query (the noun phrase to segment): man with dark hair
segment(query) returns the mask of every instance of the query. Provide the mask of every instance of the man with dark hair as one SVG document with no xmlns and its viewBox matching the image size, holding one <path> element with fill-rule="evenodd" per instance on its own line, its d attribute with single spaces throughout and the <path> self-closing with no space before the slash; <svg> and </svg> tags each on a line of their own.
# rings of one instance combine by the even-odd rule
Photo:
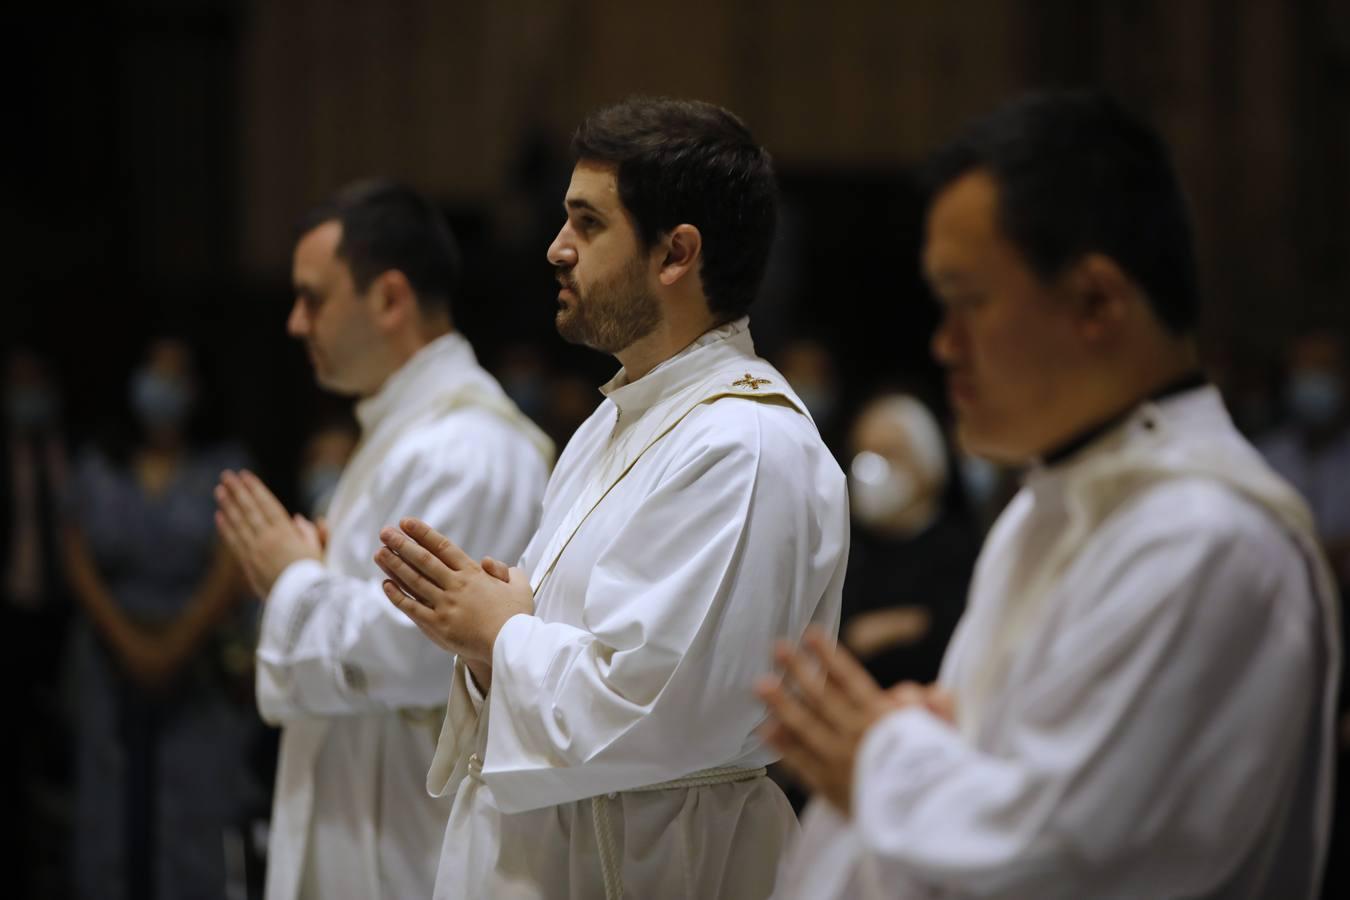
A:
<svg viewBox="0 0 1350 900">
<path fill-rule="evenodd" d="M 1025 98 L 982 120 L 940 158 L 927 223 L 923 268 L 945 311 L 932 348 L 945 369 L 963 444 L 994 461 L 1031 465 L 1022 489 L 993 527 L 979 559 L 967 607 L 935 685 L 880 689 L 847 653 L 817 634 L 777 652 L 782 674 L 759 687 L 772 715 L 764 734 L 818 796 L 804 819 L 803 839 L 780 881 L 782 898 L 964 897 L 1037 898 L 1315 898 L 1327 835 L 1338 646 L 1333 588 L 1306 506 L 1235 430 L 1216 391 L 1198 373 L 1193 337 L 1199 304 L 1182 194 L 1161 139 L 1111 101 L 1091 93 L 1054 93 Z"/>
<path fill-rule="evenodd" d="M 515 570 L 478 563 L 424 523 L 409 518 L 381 534 L 387 594 L 434 641 L 459 656 L 449 709 L 427 785 L 454 798 L 435 889 L 437 897 L 688 897 L 752 900 L 769 896 L 782 847 L 797 827 L 792 809 L 762 768 L 774 758 L 753 734 L 764 713 L 750 693 L 751 679 L 776 634 L 799 637 L 809 623 L 836 631 L 848 541 L 845 481 L 801 403 L 778 372 L 754 354 L 745 315 L 762 274 L 774 223 L 774 181 L 769 157 L 735 115 L 702 102 L 634 99 L 591 115 L 575 135 L 577 162 L 565 199 L 566 221 L 547 252 L 560 284 L 556 325 L 565 338 L 617 356 L 624 368 L 602 389 L 606 399 L 570 442 L 548 487 L 541 525 Z"/>
<path fill-rule="evenodd" d="M 369 560 L 375 533 L 412 510 L 475 551 L 519 552 L 534 528 L 552 451 L 550 441 L 520 414 L 451 324 L 449 307 L 459 266 L 456 244 L 435 206 L 405 186 L 371 181 L 344 189 L 305 218 L 292 263 L 296 299 L 287 330 L 305 344 L 321 386 L 356 398 L 362 439 L 333 492 L 327 529 L 288 513 L 254 474 L 225 472 L 217 491 L 219 528 L 265 605 L 257 656 L 256 692 L 262 717 L 283 728 L 267 873 L 268 899 L 429 896 L 448 804 L 428 796 L 417 768 L 429 765 L 452 663 L 381 597 L 379 571 Z"/>
</svg>

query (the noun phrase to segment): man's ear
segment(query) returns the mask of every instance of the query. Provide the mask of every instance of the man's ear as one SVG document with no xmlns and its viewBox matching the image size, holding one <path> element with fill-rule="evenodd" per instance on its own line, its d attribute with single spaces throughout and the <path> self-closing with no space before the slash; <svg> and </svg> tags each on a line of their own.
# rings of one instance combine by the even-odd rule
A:
<svg viewBox="0 0 1350 900">
<path fill-rule="evenodd" d="M 663 285 L 672 286 L 692 272 L 696 277 L 701 257 L 701 234 L 695 226 L 681 223 L 669 231 L 660 244 L 664 256 L 660 263 L 658 277 Z"/>
<path fill-rule="evenodd" d="M 376 321 L 384 328 L 389 329 L 397 328 L 417 312 L 417 301 L 416 294 L 406 276 L 400 270 L 392 269 L 384 272 L 375 278 L 371 285 L 369 298 Z"/>
<path fill-rule="evenodd" d="M 1066 287 L 1070 291 L 1077 316 L 1078 328 L 1083 337 L 1092 344 L 1108 340 L 1120 330 L 1131 310 L 1131 305 L 1139 301 L 1138 288 L 1113 259 L 1101 253 L 1090 253 L 1083 257 L 1066 275 Z"/>
</svg>

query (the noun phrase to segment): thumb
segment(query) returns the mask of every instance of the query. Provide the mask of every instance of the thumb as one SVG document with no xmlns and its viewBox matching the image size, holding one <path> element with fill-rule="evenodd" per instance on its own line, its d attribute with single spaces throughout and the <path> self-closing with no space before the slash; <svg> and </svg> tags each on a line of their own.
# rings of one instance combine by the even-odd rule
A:
<svg viewBox="0 0 1350 900">
<path fill-rule="evenodd" d="M 501 562 L 491 557 L 484 557 L 480 564 L 484 571 L 491 576 L 503 582 L 509 582 L 510 576 L 508 567 Z"/>
<path fill-rule="evenodd" d="M 315 523 L 318 536 L 321 546 L 326 547 L 329 541 L 330 532 L 328 522 L 326 517 L 319 517 Z"/>
</svg>

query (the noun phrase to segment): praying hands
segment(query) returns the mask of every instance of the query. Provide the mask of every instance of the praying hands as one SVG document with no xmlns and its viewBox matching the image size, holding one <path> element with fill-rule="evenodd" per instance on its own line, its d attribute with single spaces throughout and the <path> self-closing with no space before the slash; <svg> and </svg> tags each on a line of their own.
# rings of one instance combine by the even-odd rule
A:
<svg viewBox="0 0 1350 900">
<path fill-rule="evenodd" d="M 480 687 L 486 690 L 496 636 L 508 619 L 517 614 L 534 614 L 533 594 L 525 572 L 489 558 L 477 563 L 450 540 L 416 518 L 404 518 L 397 529 L 390 527 L 380 531 L 381 547 L 373 559 L 390 578 L 383 585 L 386 596 L 436 644 L 461 657 L 470 668 Z"/>
<path fill-rule="evenodd" d="M 821 794 L 844 815 L 850 814 L 854 767 L 860 746 L 868 729 L 886 714 L 911 707 L 922 707 L 950 724 L 954 722 L 954 708 L 950 695 L 936 687 L 907 682 L 883 690 L 845 648 L 838 647 L 817 627 L 808 629 L 800 648 L 781 641 L 774 655 L 780 675 L 762 677 L 755 691 L 769 708 L 770 716 L 759 732 L 763 738 L 781 753 L 784 767 L 813 791 Z"/>
<path fill-rule="evenodd" d="M 292 516 L 256 475 L 245 470 L 239 473 L 224 471 L 214 493 L 218 508 L 215 519 L 219 533 L 239 563 L 252 590 L 261 598 L 267 597 L 277 579 L 289 565 L 303 559 L 322 560 L 327 537 L 326 529 L 297 514 Z"/>
</svg>

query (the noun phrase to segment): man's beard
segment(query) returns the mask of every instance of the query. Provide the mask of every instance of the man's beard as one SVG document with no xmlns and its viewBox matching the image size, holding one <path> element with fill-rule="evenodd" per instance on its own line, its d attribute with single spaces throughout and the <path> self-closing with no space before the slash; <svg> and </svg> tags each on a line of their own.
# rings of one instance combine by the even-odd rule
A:
<svg viewBox="0 0 1350 900">
<path fill-rule="evenodd" d="M 555 320 L 559 334 L 570 343 L 580 344 L 605 353 L 616 354 L 653 332 L 661 321 L 660 306 L 655 296 L 648 291 L 644 283 L 645 261 L 638 255 L 613 280 L 595 284 L 583 295 L 567 270 L 558 270 L 559 281 L 575 295 L 569 306 L 558 310 Z"/>
</svg>

